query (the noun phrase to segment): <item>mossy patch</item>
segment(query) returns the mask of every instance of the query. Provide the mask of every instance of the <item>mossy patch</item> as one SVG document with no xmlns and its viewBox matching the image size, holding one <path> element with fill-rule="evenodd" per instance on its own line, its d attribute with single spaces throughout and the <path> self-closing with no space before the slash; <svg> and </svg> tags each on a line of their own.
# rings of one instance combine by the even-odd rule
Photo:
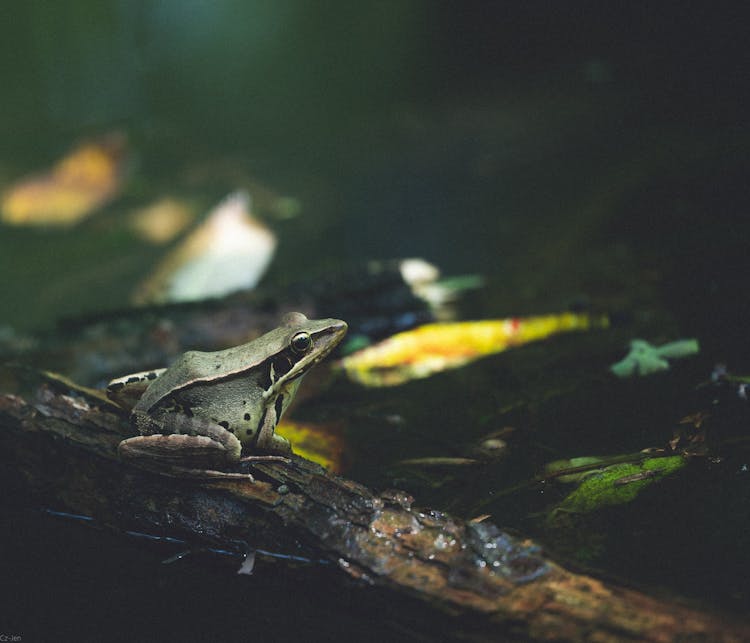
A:
<svg viewBox="0 0 750 643">
<path fill-rule="evenodd" d="M 587 513 L 595 511 L 602 507 L 627 503 L 631 501 L 644 489 L 656 481 L 682 468 L 687 461 L 681 455 L 661 458 L 650 458 L 638 463 L 616 464 L 594 472 L 584 478 L 576 489 L 565 498 L 555 510 L 574 513 Z"/>
</svg>

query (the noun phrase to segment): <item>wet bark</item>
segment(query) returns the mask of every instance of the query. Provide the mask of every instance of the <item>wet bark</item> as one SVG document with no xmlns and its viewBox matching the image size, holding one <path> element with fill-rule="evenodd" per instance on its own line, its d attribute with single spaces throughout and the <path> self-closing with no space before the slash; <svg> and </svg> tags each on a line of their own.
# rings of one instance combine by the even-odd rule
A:
<svg viewBox="0 0 750 643">
<path fill-rule="evenodd" d="M 468 637 L 472 640 L 661 641 L 681 640 L 736 641 L 750 640 L 750 625 L 569 572 L 547 558 L 532 541 L 516 539 L 489 523 L 468 523 L 440 512 L 419 509 L 405 493 L 393 491 L 377 494 L 355 482 L 331 475 L 316 465 L 295 456 L 289 463 L 271 462 L 253 463 L 250 475 L 208 478 L 161 474 L 118 461 L 116 444 L 134 434 L 122 411 L 99 395 L 24 369 L 4 369 L 0 379 L 0 437 L 6 467 L 18 488 L 5 491 L 28 494 L 73 513 L 90 516 L 113 530 L 158 533 L 212 546 L 235 546 L 238 541 L 314 559 L 326 559 L 337 569 L 336 582 L 377 588 L 386 601 L 406 601 L 421 613 L 420 619 L 442 624 L 444 635 Z"/>
</svg>

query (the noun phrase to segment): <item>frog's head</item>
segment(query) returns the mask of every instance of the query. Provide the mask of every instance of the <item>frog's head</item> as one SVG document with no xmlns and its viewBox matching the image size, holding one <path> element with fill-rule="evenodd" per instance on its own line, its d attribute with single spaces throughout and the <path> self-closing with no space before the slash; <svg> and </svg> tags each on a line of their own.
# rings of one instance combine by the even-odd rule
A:
<svg viewBox="0 0 750 643">
<path fill-rule="evenodd" d="M 276 330 L 274 358 L 272 364 L 272 387 L 265 395 L 269 395 L 299 378 L 328 355 L 340 342 L 346 333 L 348 327 L 345 321 L 330 318 L 317 320 L 308 319 L 304 314 L 293 312 L 284 316 L 281 326 Z"/>
</svg>

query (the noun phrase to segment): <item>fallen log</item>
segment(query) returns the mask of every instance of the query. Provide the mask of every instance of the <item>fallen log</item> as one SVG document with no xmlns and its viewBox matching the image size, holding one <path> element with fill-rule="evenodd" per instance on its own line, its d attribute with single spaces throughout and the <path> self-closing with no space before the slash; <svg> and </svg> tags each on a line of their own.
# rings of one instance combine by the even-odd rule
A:
<svg viewBox="0 0 750 643">
<path fill-rule="evenodd" d="M 331 474 L 314 464 L 294 456 L 290 462 L 254 462 L 249 471 L 214 477 L 166 475 L 118 461 L 115 449 L 120 440 L 134 433 L 124 413 L 99 393 L 20 368 L 5 368 L 0 375 L 0 436 L 4 465 L 19 488 L 11 492 L 27 494 L 72 513 L 89 516 L 112 530 L 160 533 L 206 546 L 232 548 L 242 541 L 252 547 L 284 551 L 313 560 L 324 560 L 339 571 L 336 582 L 378 588 L 387 600 L 415 602 L 448 637 L 466 636 L 466 623 L 472 623 L 472 640 L 667 641 L 682 639 L 713 641 L 750 641 L 750 624 L 572 573 L 548 559 L 534 542 L 515 538 L 487 522 L 466 522 L 438 511 L 417 508 L 409 495 L 395 490 L 377 494 L 357 483 Z"/>
</svg>

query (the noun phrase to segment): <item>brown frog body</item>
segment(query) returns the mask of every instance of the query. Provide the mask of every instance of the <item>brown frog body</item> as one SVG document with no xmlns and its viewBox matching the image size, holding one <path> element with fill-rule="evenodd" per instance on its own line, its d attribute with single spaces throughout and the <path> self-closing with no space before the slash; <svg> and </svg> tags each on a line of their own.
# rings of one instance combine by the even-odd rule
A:
<svg viewBox="0 0 750 643">
<path fill-rule="evenodd" d="M 288 441 L 274 433 L 276 425 L 293 398 L 303 376 L 333 350 L 343 338 L 347 329 L 346 323 L 336 319 L 311 320 L 300 313 L 288 313 L 279 327 L 246 344 L 215 352 L 188 351 L 169 368 L 126 376 L 112 381 L 107 388 L 108 397 L 126 407 L 132 407 L 131 420 L 142 435 L 120 442 L 119 452 L 123 458 L 151 458 L 168 464 L 210 468 L 239 462 L 242 452 L 288 455 L 292 452 Z"/>
</svg>

